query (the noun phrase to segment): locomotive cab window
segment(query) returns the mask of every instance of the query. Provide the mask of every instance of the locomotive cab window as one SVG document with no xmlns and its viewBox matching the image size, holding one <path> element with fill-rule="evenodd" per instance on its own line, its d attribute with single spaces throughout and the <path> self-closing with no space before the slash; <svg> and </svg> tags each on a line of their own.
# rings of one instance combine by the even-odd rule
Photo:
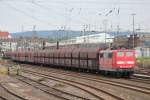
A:
<svg viewBox="0 0 150 100">
<path fill-rule="evenodd" d="M 133 52 L 126 52 L 126 56 L 129 57 L 133 57 Z"/>
<path fill-rule="evenodd" d="M 120 52 L 122 51 L 118 52 L 117 53 L 118 58 L 119 57 L 123 57 L 124 56 L 124 52 Z"/>
</svg>

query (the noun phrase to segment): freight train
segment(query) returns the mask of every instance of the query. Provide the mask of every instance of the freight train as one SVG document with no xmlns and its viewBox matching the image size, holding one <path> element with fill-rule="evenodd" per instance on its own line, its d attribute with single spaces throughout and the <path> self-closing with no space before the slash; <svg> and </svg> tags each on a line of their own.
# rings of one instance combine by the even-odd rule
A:
<svg viewBox="0 0 150 100">
<path fill-rule="evenodd" d="M 39 51 L 26 51 L 6 52 L 4 53 L 4 57 L 11 58 L 13 61 L 22 62 L 34 64 L 41 64 L 51 66 L 66 68 L 75 69 L 79 69 L 89 71 L 94 71 L 117 76 L 127 76 L 129 77 L 132 73 L 133 75 L 135 64 L 135 51 L 133 50 L 101 50 L 98 48 L 65 48 L 61 49 L 58 49 L 46 51 L 47 50 Z"/>
</svg>

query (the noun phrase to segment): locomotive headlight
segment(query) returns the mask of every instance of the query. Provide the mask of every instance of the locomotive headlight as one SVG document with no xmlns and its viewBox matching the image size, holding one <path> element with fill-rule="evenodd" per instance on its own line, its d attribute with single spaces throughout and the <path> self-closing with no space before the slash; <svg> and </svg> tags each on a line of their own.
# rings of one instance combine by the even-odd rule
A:
<svg viewBox="0 0 150 100">
<path fill-rule="evenodd" d="M 131 69 L 133 66 L 130 66 Z"/>
<path fill-rule="evenodd" d="M 124 64 L 124 61 L 117 61 L 117 64 Z"/>
<path fill-rule="evenodd" d="M 134 61 L 127 61 L 127 64 L 134 64 Z"/>
</svg>

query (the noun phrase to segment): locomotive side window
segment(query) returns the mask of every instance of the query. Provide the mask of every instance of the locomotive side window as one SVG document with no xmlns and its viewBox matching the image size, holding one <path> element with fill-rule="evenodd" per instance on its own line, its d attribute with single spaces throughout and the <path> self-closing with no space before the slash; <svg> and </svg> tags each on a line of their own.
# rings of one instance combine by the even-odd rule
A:
<svg viewBox="0 0 150 100">
<path fill-rule="evenodd" d="M 133 57 L 133 52 L 126 52 L 126 56 L 129 57 Z"/>
<path fill-rule="evenodd" d="M 117 52 L 117 56 L 119 57 L 123 57 L 124 55 L 124 53 L 122 52 Z"/>
<path fill-rule="evenodd" d="M 104 54 L 104 58 L 108 58 L 108 53 L 106 51 Z"/>
</svg>

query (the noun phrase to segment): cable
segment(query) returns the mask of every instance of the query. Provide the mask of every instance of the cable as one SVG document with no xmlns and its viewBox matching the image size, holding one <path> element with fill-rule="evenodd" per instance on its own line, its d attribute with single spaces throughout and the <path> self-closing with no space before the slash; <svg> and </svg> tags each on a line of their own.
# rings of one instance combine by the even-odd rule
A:
<svg viewBox="0 0 150 100">
<path fill-rule="evenodd" d="M 39 6 L 39 7 L 48 11 L 50 11 L 47 9 L 53 10 L 53 9 L 45 6 L 39 5 L 41 4 L 34 2 L 30 2 L 37 6 Z M 59 13 L 55 12 L 56 14 L 62 16 L 60 17 L 64 17 L 67 18 L 63 15 L 66 15 L 63 13 Z M 69 14 L 72 13 L 75 8 L 71 8 L 70 10 L 69 8 L 69 12 L 68 10 Z M 87 20 L 85 20 L 87 18 L 84 18 L 84 20 L 82 19 L 82 23 L 85 23 L 89 21 Z M 79 16 L 81 13 L 81 9 L 83 8 L 78 9 L 80 10 L 79 12 Z M 80 20 L 81 22 L 81 19 L 79 19 Z M 72 15 L 68 15 L 70 16 Z M 73 20 L 75 20 L 74 18 Z M 70 18 L 71 17 L 69 17 L 69 18 Z M 78 20 L 78 19 L 77 18 L 77 20 Z"/>
<path fill-rule="evenodd" d="M 18 12 L 21 13 L 30 18 L 41 23 L 43 23 L 49 25 L 50 23 L 45 22 L 33 16 L 32 16 L 24 11 L 21 10 L 16 8 L 16 7 L 13 6 L 5 2 L 2 2 L 3 4 Z"/>
<path fill-rule="evenodd" d="M 100 4 L 98 3 L 103 4 L 112 4 L 113 2 L 112 1 L 108 1 L 104 0 L 103 1 L 99 0 L 84 0 L 86 1 L 82 0 L 76 0 L 72 1 L 68 0 L 69 1 L 65 0 L 67 1 L 64 0 L 60 1 L 62 0 L 44 0 L 46 1 L 42 0 L 40 0 L 37 2 L 48 3 L 50 2 L 51 4 L 54 3 L 58 3 L 56 4 L 61 3 L 66 3 L 64 2 L 75 4 L 79 4 L 77 3 L 82 4 L 86 4 L 84 3 L 89 4 Z M 149 0 L 138 0 L 132 1 L 134 0 L 130 1 L 127 1 L 123 0 L 125 1 L 119 0 L 117 0 L 121 3 L 119 4 L 125 4 L 123 5 L 130 4 L 134 4 L 132 5 L 139 4 L 141 5 L 142 4 L 149 4 L 150 3 Z"/>
<path fill-rule="evenodd" d="M 40 7 L 41 8 L 46 10 L 49 11 L 48 9 L 52 9 L 51 10 L 53 9 L 45 6 L 43 6 L 35 2 L 30 2 L 33 4 Z M 63 15 L 65 14 L 56 13 L 55 11 L 55 13 L 62 16 Z"/>
</svg>

